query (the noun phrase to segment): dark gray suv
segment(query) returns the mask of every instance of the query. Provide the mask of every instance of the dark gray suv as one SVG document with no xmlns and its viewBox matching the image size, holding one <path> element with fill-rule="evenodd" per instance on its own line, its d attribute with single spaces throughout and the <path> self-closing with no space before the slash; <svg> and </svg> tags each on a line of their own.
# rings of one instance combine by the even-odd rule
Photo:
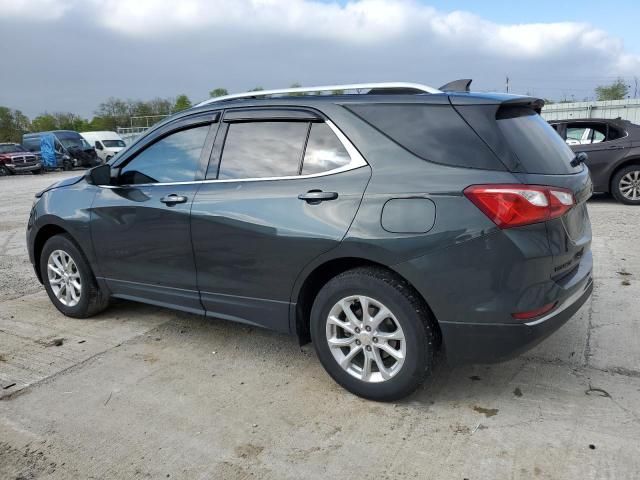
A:
<svg viewBox="0 0 640 480">
<path fill-rule="evenodd" d="M 112 297 L 133 300 L 296 334 L 302 343 L 312 340 L 322 365 L 337 382 L 357 395 L 376 400 L 395 400 L 412 392 L 429 373 L 439 352 L 452 363 L 501 361 L 529 349 L 570 319 L 592 292 L 591 230 L 585 203 L 593 192 L 589 172 L 539 114 L 542 100 L 511 95 L 442 91 L 420 85 L 399 83 L 336 86 L 240 94 L 206 102 L 160 123 L 106 165 L 55 184 L 38 194 L 27 226 L 28 251 L 36 272 L 54 305 L 66 316 L 87 317 L 102 311 Z"/>
</svg>

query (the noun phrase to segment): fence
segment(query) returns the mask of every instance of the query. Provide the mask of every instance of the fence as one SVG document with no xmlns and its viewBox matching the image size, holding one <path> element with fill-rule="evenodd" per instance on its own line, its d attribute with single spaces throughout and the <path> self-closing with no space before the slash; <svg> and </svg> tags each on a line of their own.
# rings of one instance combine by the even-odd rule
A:
<svg viewBox="0 0 640 480">
<path fill-rule="evenodd" d="M 560 120 L 586 118 L 621 118 L 636 123 L 640 124 L 640 99 L 628 99 L 624 100 L 600 101 L 565 103 L 561 103 L 546 105 L 542 111 L 542 116 L 547 120 Z"/>
</svg>

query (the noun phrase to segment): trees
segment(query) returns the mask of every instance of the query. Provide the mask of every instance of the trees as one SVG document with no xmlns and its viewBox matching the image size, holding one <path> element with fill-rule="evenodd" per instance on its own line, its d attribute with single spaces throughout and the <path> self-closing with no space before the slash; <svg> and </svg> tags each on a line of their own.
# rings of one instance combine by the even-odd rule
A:
<svg viewBox="0 0 640 480">
<path fill-rule="evenodd" d="M 597 86 L 595 89 L 597 100 L 621 100 L 627 97 L 629 90 L 629 86 L 625 82 L 623 78 L 619 78 L 609 85 L 605 85 Z"/>
<path fill-rule="evenodd" d="M 173 106 L 172 111 L 173 113 L 188 109 L 192 106 L 192 104 L 190 100 L 186 95 L 182 94 L 177 97 Z"/>
<path fill-rule="evenodd" d="M 227 89 L 223 88 L 215 88 L 209 92 L 210 97 L 212 98 L 229 95 Z"/>
<path fill-rule="evenodd" d="M 29 130 L 30 124 L 29 120 L 20 110 L 13 110 L 6 107 L 0 106 L 0 142 L 14 142 L 19 143 L 22 139 L 22 135 Z"/>
</svg>

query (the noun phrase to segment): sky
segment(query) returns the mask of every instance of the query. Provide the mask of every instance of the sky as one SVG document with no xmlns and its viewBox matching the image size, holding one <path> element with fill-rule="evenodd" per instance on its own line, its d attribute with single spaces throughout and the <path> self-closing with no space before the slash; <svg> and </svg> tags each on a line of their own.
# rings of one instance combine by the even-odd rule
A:
<svg viewBox="0 0 640 480">
<path fill-rule="evenodd" d="M 344 83 L 388 81 L 418 82 L 436 87 L 456 78 L 473 78 L 472 90 L 504 91 L 508 75 L 512 93 L 526 93 L 555 100 L 592 98 L 594 86 L 609 83 L 620 75 L 635 90 L 634 76 L 640 76 L 640 30 L 635 24 L 640 16 L 640 2 L 627 0 L 613 2 L 567 1 L 367 0 L 0 0 L 0 105 L 19 109 L 31 117 L 44 112 L 68 111 L 91 117 L 101 101 L 111 97 L 146 99 L 186 94 L 195 102 L 206 98 L 212 88 L 223 87 L 234 93 L 255 87 L 282 88 L 297 82 L 305 86 Z"/>
</svg>

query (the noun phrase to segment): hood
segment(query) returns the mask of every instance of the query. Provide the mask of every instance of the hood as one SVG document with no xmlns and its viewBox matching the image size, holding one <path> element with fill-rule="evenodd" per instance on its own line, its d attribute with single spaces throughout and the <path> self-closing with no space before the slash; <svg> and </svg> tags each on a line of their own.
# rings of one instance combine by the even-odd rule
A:
<svg viewBox="0 0 640 480">
<path fill-rule="evenodd" d="M 37 199 L 42 196 L 46 192 L 58 188 L 60 188 L 76 184 L 84 178 L 84 175 L 80 175 L 78 176 L 70 177 L 59 181 L 47 187 L 35 195 Z"/>
<path fill-rule="evenodd" d="M 33 156 L 35 156 L 33 152 L 29 152 L 15 151 L 17 152 L 0 153 L 0 159 L 6 160 L 10 159 L 14 157 Z"/>
</svg>

